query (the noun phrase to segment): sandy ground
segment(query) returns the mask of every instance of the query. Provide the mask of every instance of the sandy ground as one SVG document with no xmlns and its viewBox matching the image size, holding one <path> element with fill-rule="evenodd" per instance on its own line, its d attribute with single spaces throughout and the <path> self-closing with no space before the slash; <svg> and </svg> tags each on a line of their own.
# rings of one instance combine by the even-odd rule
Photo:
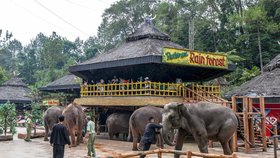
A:
<svg viewBox="0 0 280 158">
<path fill-rule="evenodd" d="M 48 142 L 43 141 L 43 138 L 32 139 L 32 142 L 26 142 L 21 139 L 17 139 L 17 134 L 12 141 L 0 142 L 0 158 L 52 158 L 52 148 Z M 133 142 L 129 142 L 117 140 L 108 140 L 108 135 L 103 133 L 100 135 L 98 135 L 95 143 L 96 147 L 96 152 L 98 157 L 108 157 L 114 154 L 119 153 L 131 153 L 132 143 Z M 82 144 L 77 147 L 71 148 L 66 147 L 65 158 L 83 158 L 87 153 L 87 149 L 86 144 Z M 247 158 L 272 158 L 274 157 L 272 148 L 269 148 L 269 152 L 254 152 L 250 154 L 246 154 L 242 152 L 237 152 L 238 157 Z M 197 144 L 193 143 L 185 143 L 183 148 L 184 152 L 189 150 L 198 152 Z M 209 148 L 210 153 L 222 154 L 222 150 L 219 145 L 215 143 L 213 148 Z M 18 132 L 25 133 L 25 128 L 17 128 Z M 156 155 L 151 155 L 146 157 L 151 158 L 157 157 Z M 174 157 L 171 155 L 163 155 L 163 157 Z M 166 148 L 172 149 L 174 147 L 170 147 L 165 145 L 165 149 Z M 155 145 L 152 145 L 151 149 L 156 149 Z M 280 157 L 280 151 L 278 151 L 278 157 Z"/>
</svg>

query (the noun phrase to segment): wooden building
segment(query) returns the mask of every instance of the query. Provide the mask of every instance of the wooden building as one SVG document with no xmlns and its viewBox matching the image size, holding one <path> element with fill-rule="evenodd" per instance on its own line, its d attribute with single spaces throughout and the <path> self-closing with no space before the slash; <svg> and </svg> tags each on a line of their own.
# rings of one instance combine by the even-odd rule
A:
<svg viewBox="0 0 280 158">
<path fill-rule="evenodd" d="M 206 53 L 184 49 L 184 47 L 171 41 L 170 36 L 160 31 L 150 23 L 144 22 L 136 32 L 128 36 L 125 42 L 120 45 L 116 48 L 100 54 L 84 62 L 74 66 L 69 66 L 69 71 L 83 79 L 85 81 L 81 88 L 81 97 L 75 100 L 78 104 L 92 106 L 142 106 L 149 105 L 162 106 L 167 103 L 175 101 L 179 102 L 188 101 L 190 102 L 203 100 L 214 101 L 223 101 L 220 97 L 220 86 L 208 86 L 193 84 L 189 84 L 194 82 L 198 83 L 216 78 L 231 72 L 234 70 L 235 66 L 227 63 L 226 56 L 212 53 Z M 115 75 L 121 81 L 117 83 L 111 83 Z"/>
</svg>

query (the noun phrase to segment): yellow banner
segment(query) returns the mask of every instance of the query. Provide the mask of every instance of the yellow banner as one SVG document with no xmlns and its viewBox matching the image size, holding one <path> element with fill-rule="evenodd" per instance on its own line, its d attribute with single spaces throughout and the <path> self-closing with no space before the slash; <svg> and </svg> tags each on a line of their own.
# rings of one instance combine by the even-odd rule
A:
<svg viewBox="0 0 280 158">
<path fill-rule="evenodd" d="M 50 106 L 52 106 L 59 105 L 59 100 L 43 100 L 43 105 Z"/>
<path fill-rule="evenodd" d="M 224 55 L 211 53 L 207 53 L 190 50 L 178 49 L 174 48 L 170 48 L 164 47 L 166 48 L 163 48 L 162 62 L 165 63 L 177 64 L 182 65 L 188 65 L 204 67 L 219 68 L 223 69 L 227 69 L 228 68 L 228 64 L 227 57 Z"/>
</svg>

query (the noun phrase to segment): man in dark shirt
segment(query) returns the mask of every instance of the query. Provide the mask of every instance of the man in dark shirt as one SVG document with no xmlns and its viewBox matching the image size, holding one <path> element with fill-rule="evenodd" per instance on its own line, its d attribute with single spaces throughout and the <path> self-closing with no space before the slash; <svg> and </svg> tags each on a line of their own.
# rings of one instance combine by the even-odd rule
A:
<svg viewBox="0 0 280 158">
<path fill-rule="evenodd" d="M 60 116 L 59 117 L 59 123 L 53 126 L 52 132 L 51 134 L 50 143 L 52 147 L 53 145 L 53 158 L 63 158 L 64 156 L 64 152 L 65 144 L 68 144 L 70 149 L 71 142 L 70 141 L 68 131 L 64 124 L 63 126 L 64 116 L 62 115 Z"/>
<path fill-rule="evenodd" d="M 149 118 L 149 122 L 145 127 L 145 129 L 144 134 L 141 140 L 140 144 L 144 144 L 143 151 L 145 151 L 149 150 L 152 143 L 155 137 L 156 129 L 162 128 L 162 125 L 158 125 L 154 123 L 154 118 L 152 117 Z M 143 158 L 147 155 L 141 155 L 140 158 Z"/>
</svg>

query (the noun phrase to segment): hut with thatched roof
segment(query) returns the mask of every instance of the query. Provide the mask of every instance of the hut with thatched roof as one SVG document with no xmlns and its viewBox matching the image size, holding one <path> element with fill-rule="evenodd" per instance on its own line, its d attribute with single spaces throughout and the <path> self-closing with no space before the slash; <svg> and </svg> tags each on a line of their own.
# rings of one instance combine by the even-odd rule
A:
<svg viewBox="0 0 280 158">
<path fill-rule="evenodd" d="M 224 97 L 229 98 L 233 96 L 243 96 L 254 97 L 263 96 L 265 101 L 265 107 L 268 114 L 278 118 L 279 121 L 280 119 L 280 54 L 279 54 L 269 63 L 264 67 L 264 72 L 258 76 L 257 76 L 251 80 L 246 82 L 240 86 L 231 91 L 226 93 Z M 253 105 L 257 107 L 259 103 L 256 100 Z"/>
<path fill-rule="evenodd" d="M 150 22 L 145 22 L 132 34 L 127 37 L 125 42 L 116 48 L 108 51 L 79 64 L 69 67 L 70 72 L 88 81 L 92 80 L 97 81 L 103 79 L 106 81 L 111 79 L 115 76 L 126 79 L 133 79 L 135 82 L 140 76 L 144 77 L 148 76 L 150 80 L 164 82 L 175 82 L 177 78 L 181 78 L 184 81 L 203 81 L 215 78 L 231 72 L 234 70 L 235 66 L 230 64 L 224 69 L 219 69 L 211 67 L 212 66 L 205 67 L 198 64 L 195 65 L 173 64 L 163 62 L 163 48 L 171 48 L 179 50 L 184 48 L 184 47 L 171 41 L 171 39 L 169 35 L 160 31 Z M 189 53 L 192 52 L 190 49 Z"/>
<path fill-rule="evenodd" d="M 31 91 L 27 86 L 22 80 L 22 79 L 16 76 L 15 76 L 0 86 L 0 104 L 2 104 L 8 102 L 8 101 L 17 105 L 17 109 L 21 109 L 25 107 L 27 105 L 32 104 L 30 103 L 34 100 L 33 99 L 31 95 Z"/>
<path fill-rule="evenodd" d="M 39 88 L 40 91 L 51 92 L 53 93 L 60 92 L 75 94 L 79 94 L 80 90 L 80 85 L 82 82 L 82 80 L 78 77 L 70 73 L 68 73 L 68 74 L 50 83 L 49 83 L 45 86 Z"/>
</svg>

